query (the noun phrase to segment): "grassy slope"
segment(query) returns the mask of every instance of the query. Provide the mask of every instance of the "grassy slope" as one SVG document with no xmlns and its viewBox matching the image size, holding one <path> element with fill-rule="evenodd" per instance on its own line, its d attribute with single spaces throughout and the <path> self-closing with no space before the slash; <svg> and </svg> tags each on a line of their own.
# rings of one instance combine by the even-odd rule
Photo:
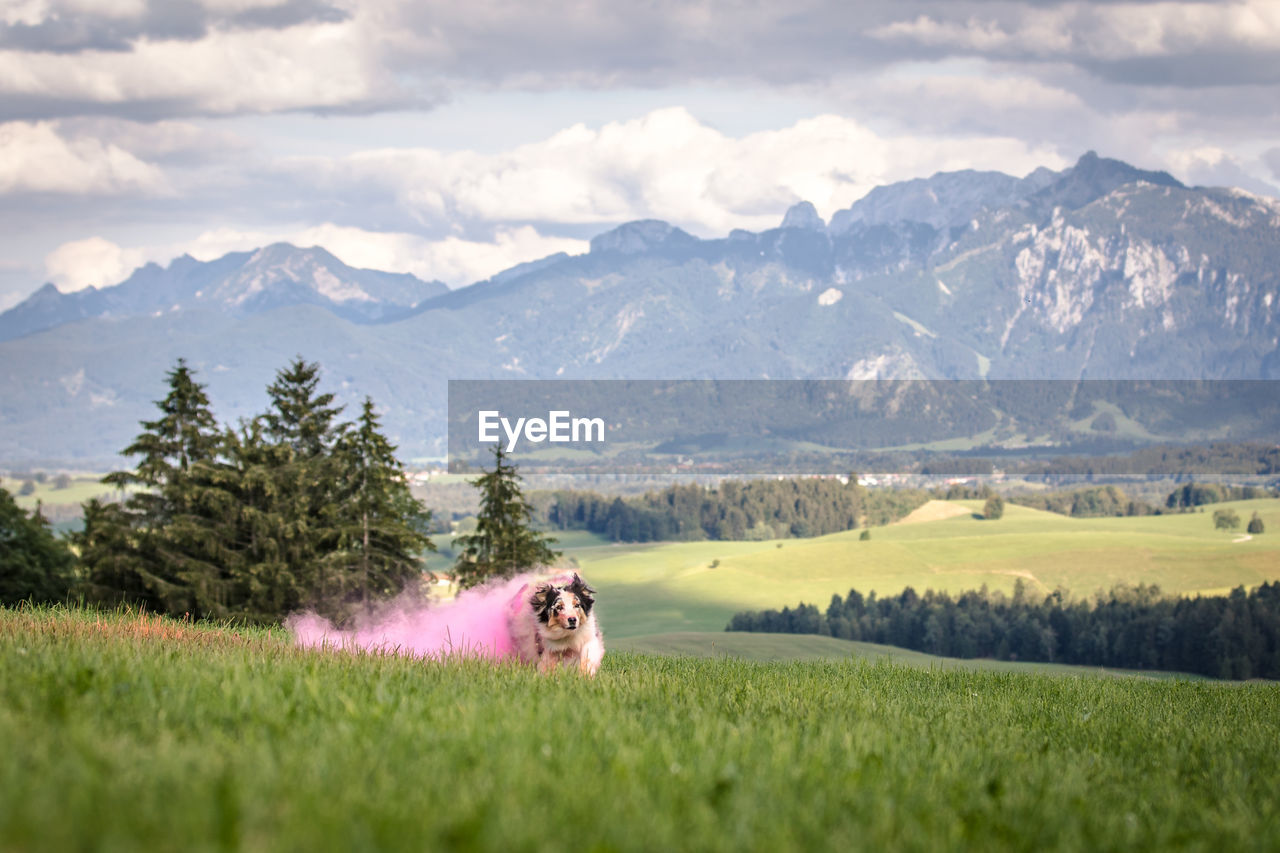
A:
<svg viewBox="0 0 1280 853">
<path fill-rule="evenodd" d="M 0 611 L 0 846 L 9 851 L 113 850 L 590 849 L 632 850 L 1238 849 L 1275 849 L 1280 833 L 1280 753 L 1265 746 L 1280 739 L 1280 689 L 1273 686 L 1065 678 L 823 662 L 776 664 L 610 654 L 597 680 L 539 676 L 525 669 L 295 651 L 277 635 L 230 632 L 122 617 Z"/>
<path fill-rule="evenodd" d="M 871 663 L 883 662 L 923 669 L 962 669 L 982 671 L 1082 676 L 1108 675 L 1200 679 L 1200 676 L 1176 673 L 1114 669 L 1084 666 L 980 659 L 960 659 L 940 657 L 899 647 L 845 640 L 825 636 L 732 632 L 672 632 L 661 634 L 610 640 L 610 649 L 628 652 L 705 657 L 726 657 L 760 661 L 817 660 L 838 661 L 861 660 Z"/>
<path fill-rule="evenodd" d="M 872 540 L 862 543 L 857 530 L 814 539 L 761 542 L 706 542 L 597 547 L 575 551 L 585 574 L 601 591 L 601 617 L 611 637 L 628 637 L 675 631 L 720 631 L 738 610 L 792 606 L 803 600 L 825 608 L 833 593 L 844 595 L 850 588 L 892 595 L 907 586 L 956 592 L 985 585 L 1008 591 L 1020 576 L 1043 592 L 1062 586 L 1081 596 L 1122 583 L 1156 583 L 1170 593 L 1220 592 L 1240 584 L 1248 586 L 1280 578 L 1280 499 L 1212 505 L 1206 513 L 1130 518 L 1075 519 L 1008 504 L 1000 521 L 977 520 L 972 514 L 932 522 L 872 529 Z M 1244 542 L 1232 542 L 1241 535 L 1213 530 L 1211 509 L 1233 507 L 1245 522 L 1256 509 L 1270 532 Z M 982 502 L 960 502 L 978 514 Z"/>
<path fill-rule="evenodd" d="M 30 495 L 18 496 L 23 481 L 7 478 L 0 478 L 0 486 L 9 491 L 21 507 L 28 510 L 35 508 L 37 502 L 41 502 L 46 506 L 79 505 L 95 497 L 116 497 L 119 493 L 110 486 L 101 483 L 99 475 L 75 477 L 67 488 L 59 489 L 54 486 L 54 476 L 49 476 L 44 484 L 35 483 L 35 491 Z"/>
</svg>

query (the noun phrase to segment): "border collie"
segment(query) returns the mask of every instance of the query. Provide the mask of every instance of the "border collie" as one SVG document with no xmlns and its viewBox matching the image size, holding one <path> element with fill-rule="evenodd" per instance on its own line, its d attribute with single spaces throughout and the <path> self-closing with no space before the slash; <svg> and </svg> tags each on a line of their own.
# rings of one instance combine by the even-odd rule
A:
<svg viewBox="0 0 1280 853">
<path fill-rule="evenodd" d="M 575 667 L 582 673 L 593 676 L 600 666 L 604 653 L 603 637 L 593 610 L 595 592 L 576 573 L 527 582 L 510 602 L 508 614 L 511 637 L 517 654 L 523 662 L 535 664 L 540 672 L 547 672 L 561 666 Z"/>
</svg>

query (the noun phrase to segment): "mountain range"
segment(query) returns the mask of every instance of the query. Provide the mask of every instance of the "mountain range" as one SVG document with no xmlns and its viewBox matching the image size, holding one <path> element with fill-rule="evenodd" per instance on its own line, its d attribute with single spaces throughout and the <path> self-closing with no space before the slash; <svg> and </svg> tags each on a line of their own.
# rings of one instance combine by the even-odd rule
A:
<svg viewBox="0 0 1280 853">
<path fill-rule="evenodd" d="M 1041 168 L 1024 177 L 963 170 L 881 187 L 825 222 L 808 201 L 792 206 L 776 229 L 704 240 L 656 220 L 627 223 L 594 238 L 586 255 L 553 255 L 456 290 L 407 275 L 349 268 L 323 249 L 275 245 L 202 263 L 189 257 L 141 268 L 119 285 L 64 294 L 48 284 L 0 317 L 0 461 L 111 464 L 164 392 L 164 374 L 181 355 L 196 368 L 224 422 L 262 410 L 273 373 L 298 353 L 323 365 L 326 386 L 348 404 L 371 394 L 404 457 L 443 454 L 447 379 L 505 378 L 1115 378 L 1280 379 L 1280 202 L 1232 188 L 1186 187 L 1165 172 L 1147 171 L 1090 153 L 1060 173 Z"/>
</svg>

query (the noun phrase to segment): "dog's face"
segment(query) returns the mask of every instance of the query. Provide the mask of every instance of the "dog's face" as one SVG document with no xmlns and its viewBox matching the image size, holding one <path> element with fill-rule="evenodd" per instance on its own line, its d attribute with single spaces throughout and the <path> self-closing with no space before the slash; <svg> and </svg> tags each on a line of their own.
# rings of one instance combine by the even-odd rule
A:
<svg viewBox="0 0 1280 853">
<path fill-rule="evenodd" d="M 593 590 L 588 587 L 576 573 L 568 586 L 555 586 L 551 584 L 543 584 L 538 587 L 530 602 L 539 620 L 552 636 L 564 636 L 583 627 L 586 623 L 594 603 Z"/>
</svg>

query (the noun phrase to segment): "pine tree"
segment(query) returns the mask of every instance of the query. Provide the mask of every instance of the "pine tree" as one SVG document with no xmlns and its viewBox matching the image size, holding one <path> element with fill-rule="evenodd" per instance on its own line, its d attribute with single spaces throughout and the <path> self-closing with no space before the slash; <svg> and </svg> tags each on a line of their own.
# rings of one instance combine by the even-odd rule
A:
<svg viewBox="0 0 1280 853">
<path fill-rule="evenodd" d="M 72 572 L 75 558 L 64 541 L 55 537 L 39 508 L 29 515 L 16 502 L 7 490 L 0 488 L 0 605 L 13 605 L 25 600 L 37 602 L 59 601 L 65 598 L 73 581 Z"/>
<path fill-rule="evenodd" d="M 532 507 L 525 499 L 519 484 L 521 480 L 514 465 L 507 464 L 505 455 L 500 445 L 494 448 L 495 464 L 493 469 L 470 483 L 481 491 L 480 506 L 475 534 L 456 538 L 455 544 L 462 549 L 455 568 L 460 586 L 467 588 L 495 578 L 509 578 L 522 571 L 550 564 L 561 555 L 548 547 L 556 541 L 531 529 Z"/>
<path fill-rule="evenodd" d="M 422 572 L 421 552 L 436 550 L 426 533 L 431 514 L 411 494 L 402 467 L 394 454 L 395 448 L 382 433 L 372 399 L 366 397 L 357 423 L 342 432 L 334 451 L 341 490 L 339 498 L 340 513 L 337 549 L 322 568 L 321 598 L 330 597 L 335 584 L 351 598 L 356 596 L 361 603 L 394 596 Z"/>
<path fill-rule="evenodd" d="M 95 503 L 86 509 L 85 547 L 81 559 L 87 570 L 89 587 L 108 599 L 129 598 L 166 613 L 203 615 L 200 598 L 211 594 L 216 572 L 206 553 L 213 531 L 199 521 L 201 511 L 193 485 L 193 473 L 198 467 L 216 464 L 223 440 L 205 391 L 182 358 L 168 374 L 169 394 L 156 404 L 162 413 L 160 419 L 141 422 L 144 430 L 122 453 L 141 457 L 133 471 L 116 471 L 102 480 L 120 489 L 135 488 L 122 508 L 109 508 Z M 89 513 L 93 513 L 93 531 L 89 531 Z"/>
<path fill-rule="evenodd" d="M 256 579 L 272 607 L 297 608 L 324 586 L 321 574 L 323 557 L 338 547 L 339 523 L 338 471 L 333 451 L 343 427 L 334 421 L 343 409 L 333 405 L 333 393 L 317 393 L 321 367 L 298 356 L 289 366 L 277 372 L 275 380 L 267 389 L 272 407 L 258 419 L 260 423 L 251 445 L 257 477 L 270 479 L 254 487 L 266 490 L 271 497 L 268 514 L 260 519 L 274 541 Z"/>
<path fill-rule="evenodd" d="M 1255 511 L 1252 515 L 1247 527 L 1248 534 L 1261 534 L 1265 532 L 1265 525 L 1259 514 Z"/>
<path fill-rule="evenodd" d="M 289 445 L 300 459 L 308 459 L 321 456 L 331 451 L 335 437 L 335 419 L 342 411 L 342 406 L 333 406 L 334 395 L 330 393 L 316 394 L 320 379 L 320 364 L 308 363 L 299 354 L 288 367 L 277 372 L 275 381 L 267 388 L 273 408 L 262 416 L 267 436 L 275 442 Z"/>
</svg>

